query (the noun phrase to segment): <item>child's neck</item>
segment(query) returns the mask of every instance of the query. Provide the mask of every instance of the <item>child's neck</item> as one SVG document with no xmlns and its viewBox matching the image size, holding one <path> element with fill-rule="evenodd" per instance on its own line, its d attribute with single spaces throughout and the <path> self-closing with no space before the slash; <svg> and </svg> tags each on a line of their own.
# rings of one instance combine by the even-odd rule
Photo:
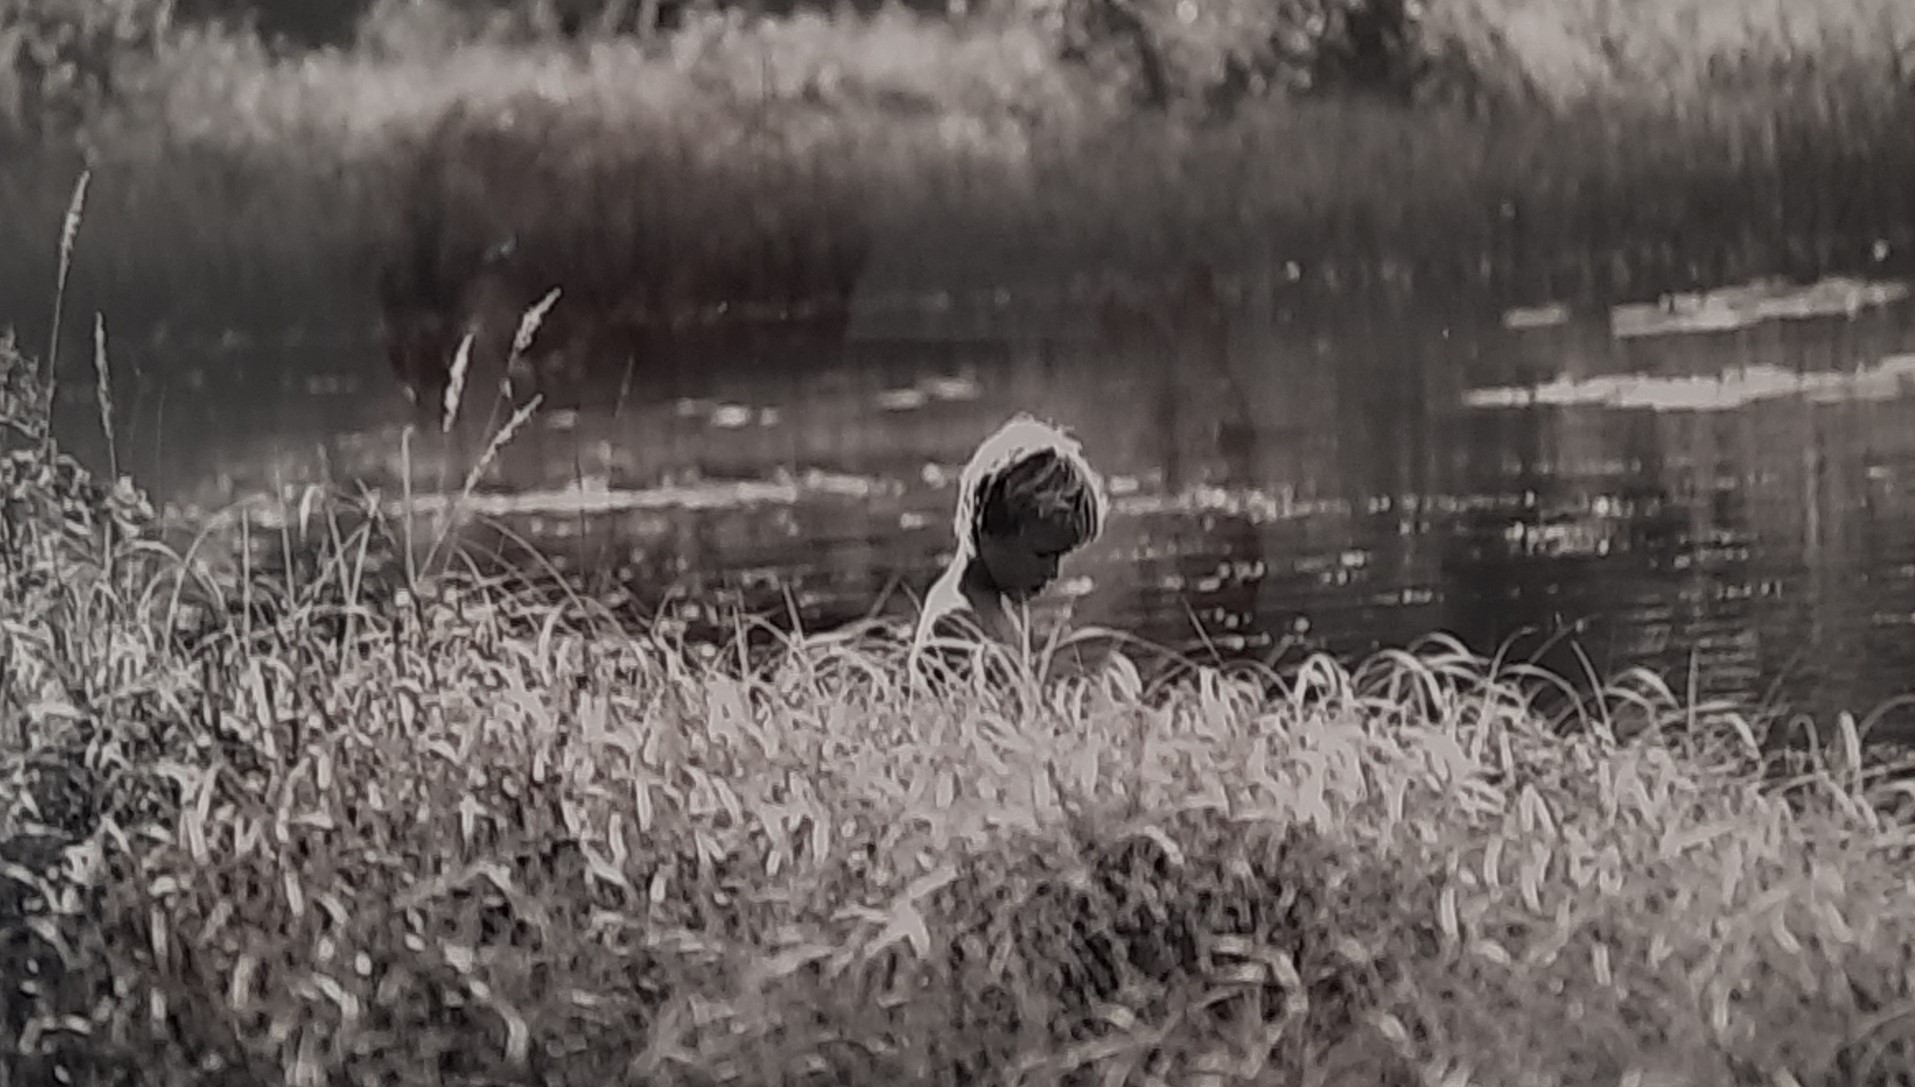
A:
<svg viewBox="0 0 1915 1087">
<path fill-rule="evenodd" d="M 1009 599 L 990 577 L 982 561 L 974 557 L 967 562 L 959 581 L 960 590 L 976 614 L 981 625 L 988 634 L 1007 645 L 1018 645 L 1019 619 L 1024 609 Z"/>
</svg>

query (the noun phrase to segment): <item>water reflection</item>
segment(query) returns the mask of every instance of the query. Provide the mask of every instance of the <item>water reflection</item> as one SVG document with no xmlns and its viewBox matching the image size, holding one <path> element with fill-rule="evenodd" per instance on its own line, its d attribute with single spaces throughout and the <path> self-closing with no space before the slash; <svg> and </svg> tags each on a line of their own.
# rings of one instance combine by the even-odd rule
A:
<svg viewBox="0 0 1915 1087">
<path fill-rule="evenodd" d="M 1261 436 L 1243 371 L 1257 360 L 1255 345 L 1238 341 L 1236 323 L 1209 268 L 1194 265 L 1167 297 L 1129 297 L 1113 289 L 1102 300 L 1093 350 L 1119 372 L 1137 374 L 1142 404 L 1131 463 L 1155 465 L 1147 474 L 1150 493 L 1175 497 L 1201 489 L 1223 489 L 1256 479 Z M 1107 621 L 1129 627 L 1149 625 L 1161 632 L 1156 637 L 1187 651 L 1236 652 L 1268 646 L 1271 636 L 1255 625 L 1267 576 L 1262 536 L 1253 517 L 1201 515 L 1165 518 L 1155 533 L 1133 539 L 1124 555 L 1130 565 L 1128 606 L 1109 615 Z"/>
<path fill-rule="evenodd" d="M 946 557 L 955 472 L 978 439 L 1017 409 L 1071 425 L 1112 483 L 1116 510 L 1105 537 L 1072 566 L 1094 582 L 1075 614 L 1186 648 L 1265 657 L 1299 629 L 1314 646 L 1355 653 L 1448 629 L 1483 650 L 1530 630 L 1515 646 L 1563 669 L 1645 664 L 1702 693 L 1779 701 L 1824 714 L 1901 694 L 1915 654 L 1915 301 L 1879 284 L 1751 293 L 1759 318 L 1725 329 L 1618 335 L 1613 312 L 1558 305 L 1520 314 L 1418 309 L 1396 299 L 1330 313 L 1305 307 L 1281 272 L 1230 277 L 1191 267 L 1165 286 L 1009 311 L 997 300 L 943 307 L 915 326 L 901 313 L 865 314 L 832 359 L 798 368 L 771 357 L 704 359 L 657 384 L 628 378 L 575 408 L 542 414 L 502 456 L 477 503 L 574 570 L 615 576 L 635 600 L 736 598 L 819 625 L 863 614 L 900 581 L 921 591 Z M 372 479 L 394 495 L 405 410 L 370 339 L 304 344 L 184 345 L 118 347 L 123 458 L 166 499 L 207 505 L 296 481 Z M 427 490 L 464 473 L 458 452 L 425 435 L 414 449 L 413 476 Z M 78 380 L 64 398 L 65 432 L 98 451 L 89 388 Z M 200 382 L 157 379 L 187 353 L 199 360 Z"/>
</svg>

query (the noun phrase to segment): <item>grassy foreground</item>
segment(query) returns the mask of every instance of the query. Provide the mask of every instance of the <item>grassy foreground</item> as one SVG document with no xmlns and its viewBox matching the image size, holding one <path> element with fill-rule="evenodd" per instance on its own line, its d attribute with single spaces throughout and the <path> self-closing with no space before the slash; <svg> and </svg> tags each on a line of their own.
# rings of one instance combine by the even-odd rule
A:
<svg viewBox="0 0 1915 1087">
<path fill-rule="evenodd" d="M 1122 666 L 1092 680 L 1026 682 L 967 698 L 913 689 L 889 642 L 825 638 L 753 664 L 614 625 L 583 602 L 553 607 L 506 583 L 423 575 L 381 592 L 362 576 L 394 530 L 339 532 L 325 504 L 290 510 L 288 533 L 327 536 L 326 560 L 296 575 L 220 566 L 157 544 L 137 492 L 95 484 L 46 438 L 40 368 L 0 350 L 0 924 L 0 1084 L 649 1083 L 1893 1084 L 1915 1060 L 1915 900 L 1898 788 L 1846 718 L 1829 750 L 1781 763 L 1733 712 L 1683 705 L 1653 680 L 1629 676 L 1565 717 L 1542 715 L 1549 677 L 1480 660 L 1443 641 L 1351 669 L 1317 658 L 1289 677 L 1199 670 L 1148 689 Z"/>
</svg>

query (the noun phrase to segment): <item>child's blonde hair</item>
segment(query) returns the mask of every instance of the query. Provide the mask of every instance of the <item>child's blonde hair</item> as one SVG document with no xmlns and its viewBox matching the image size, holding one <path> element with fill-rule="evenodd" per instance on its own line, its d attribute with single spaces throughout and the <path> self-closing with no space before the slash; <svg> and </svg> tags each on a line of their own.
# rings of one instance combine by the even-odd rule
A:
<svg viewBox="0 0 1915 1087">
<path fill-rule="evenodd" d="M 961 554 L 973 554 L 980 534 L 1010 528 L 1001 519 L 1023 510 L 1043 519 L 1058 518 L 1071 526 L 1081 546 L 1093 541 L 1102 533 L 1108 504 L 1101 479 L 1085 458 L 1077 441 L 1059 428 L 1027 413 L 1018 413 L 979 445 L 961 474 L 954 529 Z"/>
</svg>

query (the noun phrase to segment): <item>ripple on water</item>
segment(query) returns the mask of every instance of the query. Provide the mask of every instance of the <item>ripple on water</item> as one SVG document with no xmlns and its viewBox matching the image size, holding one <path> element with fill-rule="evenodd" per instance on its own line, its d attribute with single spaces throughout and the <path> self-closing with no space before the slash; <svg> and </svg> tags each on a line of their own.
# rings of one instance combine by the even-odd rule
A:
<svg viewBox="0 0 1915 1087">
<path fill-rule="evenodd" d="M 1801 372 L 1762 363 L 1712 375 L 1660 376 L 1644 373 L 1612 374 L 1586 378 L 1561 377 L 1535 385 L 1483 387 L 1465 391 L 1462 401 L 1470 408 L 1523 408 L 1537 406 L 1595 406 L 1616 409 L 1701 412 L 1735 410 L 1761 401 L 1797 397 L 1816 403 L 1893 400 L 1915 393 L 1915 353 L 1887 356 L 1874 366 L 1853 371 Z"/>
</svg>

